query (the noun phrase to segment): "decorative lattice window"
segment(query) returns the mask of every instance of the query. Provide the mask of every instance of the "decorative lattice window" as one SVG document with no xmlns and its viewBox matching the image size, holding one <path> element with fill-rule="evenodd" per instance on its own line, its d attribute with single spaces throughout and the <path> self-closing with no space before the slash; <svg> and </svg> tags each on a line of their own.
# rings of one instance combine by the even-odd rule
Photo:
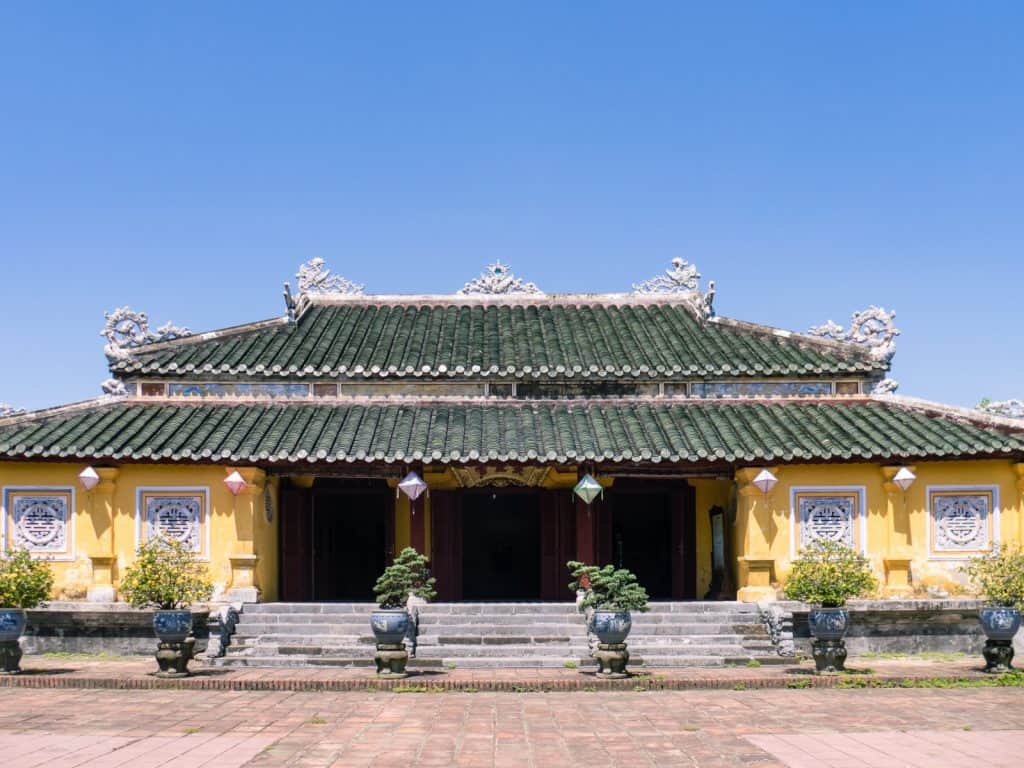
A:
<svg viewBox="0 0 1024 768">
<path fill-rule="evenodd" d="M 157 537 L 162 537 L 182 543 L 190 551 L 199 555 L 207 555 L 207 495 L 205 490 L 187 489 L 144 489 L 139 492 L 140 504 L 141 541 L 147 541 Z"/>
<path fill-rule="evenodd" d="M 74 507 L 74 490 L 69 488 L 7 488 L 4 493 L 4 521 L 6 534 L 3 548 L 25 549 L 34 555 L 59 560 L 69 559 L 73 556 L 71 515 Z"/>
<path fill-rule="evenodd" d="M 819 542 L 833 542 L 850 547 L 862 552 L 866 551 L 865 488 L 858 486 L 815 486 L 811 487 L 795 487 L 791 489 L 791 550 L 794 557 L 801 549 Z"/>
<path fill-rule="evenodd" d="M 942 488 L 929 488 L 929 500 L 930 546 L 933 556 L 971 556 L 990 551 L 997 538 L 994 518 L 997 513 L 997 489 L 993 487 L 969 487 L 959 488 L 946 487 Z"/>
</svg>

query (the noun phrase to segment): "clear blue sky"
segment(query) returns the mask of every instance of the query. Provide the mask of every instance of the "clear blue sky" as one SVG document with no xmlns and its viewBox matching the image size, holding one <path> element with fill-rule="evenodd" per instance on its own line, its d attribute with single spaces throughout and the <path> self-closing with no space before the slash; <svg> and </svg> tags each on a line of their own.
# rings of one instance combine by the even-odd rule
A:
<svg viewBox="0 0 1024 768">
<path fill-rule="evenodd" d="M 960 404 L 1023 395 L 1024 179 L 1024 3 L 894 2 L 850 3 L 388 3 L 7 2 L 0 5 L 0 401 L 33 408 L 95 396 L 106 373 L 100 336 L 104 310 L 127 304 L 199 331 L 281 314 L 280 284 L 306 259 L 321 255 L 338 271 L 378 292 L 450 292 L 497 257 L 548 291 L 615 291 L 661 271 L 675 255 L 688 258 L 718 284 L 717 308 L 724 315 L 800 330 L 876 303 L 897 310 L 900 336 L 894 372 L 903 393 Z"/>
</svg>

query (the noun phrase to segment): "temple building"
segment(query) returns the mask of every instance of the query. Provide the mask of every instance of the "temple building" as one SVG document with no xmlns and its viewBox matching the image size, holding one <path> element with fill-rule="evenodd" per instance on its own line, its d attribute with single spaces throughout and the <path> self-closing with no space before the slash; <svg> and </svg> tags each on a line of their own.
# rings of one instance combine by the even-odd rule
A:
<svg viewBox="0 0 1024 768">
<path fill-rule="evenodd" d="M 822 539 L 844 542 L 869 556 L 886 596 L 956 593 L 963 581 L 958 569 L 967 558 L 1024 538 L 1024 413 L 1013 403 L 968 410 L 898 396 L 889 374 L 897 336 L 892 313 L 874 307 L 854 315 L 849 328 L 829 323 L 802 334 L 718 316 L 713 282 L 703 290 L 695 267 L 678 258 L 664 274 L 616 294 L 547 294 L 498 263 L 451 295 L 375 295 L 329 271 L 319 258 L 302 266 L 280 317 L 200 334 L 170 325 L 152 329 L 146 316 L 124 307 L 108 314 L 104 332 L 110 377 L 98 399 L 39 411 L 0 413 L 0 478 L 3 548 L 22 547 L 53 561 L 62 599 L 111 601 L 139 543 L 159 533 L 179 539 L 207 562 L 223 601 L 370 601 L 372 584 L 395 552 L 409 544 L 429 556 L 442 601 L 569 601 L 567 560 L 630 567 L 655 600 L 773 600 L 801 546 Z"/>
</svg>

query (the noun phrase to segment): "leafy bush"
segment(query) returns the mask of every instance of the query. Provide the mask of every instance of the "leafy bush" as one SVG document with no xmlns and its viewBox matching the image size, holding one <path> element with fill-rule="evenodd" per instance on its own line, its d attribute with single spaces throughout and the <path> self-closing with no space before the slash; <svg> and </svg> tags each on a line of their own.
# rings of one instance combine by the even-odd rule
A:
<svg viewBox="0 0 1024 768">
<path fill-rule="evenodd" d="M 784 590 L 787 598 L 828 607 L 842 607 L 848 599 L 866 594 L 876 589 L 877 583 L 866 557 L 847 546 L 833 542 L 820 542 L 803 549 L 795 561 Z"/>
<path fill-rule="evenodd" d="M 0 559 L 0 608 L 30 609 L 38 607 L 50 596 L 54 581 L 54 577 L 49 563 L 42 560 L 34 560 L 26 549 L 8 551 L 5 559 Z"/>
<path fill-rule="evenodd" d="M 1024 553 L 1019 549 L 1012 549 L 1004 545 L 989 556 L 973 558 L 962 570 L 969 578 L 973 586 L 984 596 L 987 601 L 996 606 L 1015 607 L 1024 611 Z"/>
<path fill-rule="evenodd" d="M 214 590 L 207 570 L 182 543 L 164 538 L 153 538 L 139 547 L 135 561 L 126 571 L 120 583 L 121 594 L 136 608 L 154 608 L 162 610 L 185 609 L 194 602 L 210 599 Z"/>
<path fill-rule="evenodd" d="M 437 580 L 430 576 L 427 558 L 409 546 L 400 552 L 391 565 L 387 567 L 374 586 L 374 592 L 378 603 L 382 609 L 404 608 L 407 604 L 410 593 L 429 602 L 436 596 L 435 585 Z"/>
<path fill-rule="evenodd" d="M 566 564 L 572 574 L 573 580 L 568 587 L 574 591 L 584 590 L 585 594 L 579 609 L 593 608 L 599 610 L 628 611 L 647 612 L 649 598 L 645 589 L 638 583 L 635 575 L 627 569 L 616 569 L 612 564 L 603 567 L 589 566 L 577 561 L 570 561 Z"/>
</svg>

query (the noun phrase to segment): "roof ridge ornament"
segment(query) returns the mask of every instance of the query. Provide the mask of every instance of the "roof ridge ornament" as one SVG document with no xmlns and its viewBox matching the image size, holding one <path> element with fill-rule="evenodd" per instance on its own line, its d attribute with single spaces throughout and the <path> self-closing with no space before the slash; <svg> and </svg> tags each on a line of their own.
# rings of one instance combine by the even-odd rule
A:
<svg viewBox="0 0 1024 768">
<path fill-rule="evenodd" d="M 147 313 L 137 312 L 126 306 L 105 314 L 106 323 L 100 335 L 106 338 L 108 342 L 104 351 L 109 357 L 122 358 L 129 356 L 132 350 L 145 345 L 169 341 L 191 336 L 191 331 L 187 328 L 176 326 L 169 322 L 159 327 L 155 331 L 150 329 Z"/>
<path fill-rule="evenodd" d="M 1017 419 L 1024 419 L 1024 401 L 1017 399 L 1011 399 L 1004 401 L 984 401 L 978 405 L 977 409 L 988 414 Z"/>
<path fill-rule="evenodd" d="M 124 383 L 121 379 L 113 378 L 107 378 L 100 385 L 104 395 L 111 397 L 125 397 L 129 394 Z"/>
<path fill-rule="evenodd" d="M 672 259 L 671 268 L 665 270 L 664 274 L 632 285 L 632 292 L 636 295 L 675 295 L 686 299 L 697 313 L 702 323 L 716 317 L 713 306 L 716 290 L 714 281 L 708 281 L 707 292 L 701 293 L 699 286 L 700 275 L 696 266 L 681 258 L 677 257 Z"/>
<path fill-rule="evenodd" d="M 0 402 L 0 418 L 4 418 L 14 416 L 25 412 L 24 410 L 13 406 L 3 402 Z"/>
<path fill-rule="evenodd" d="M 363 295 L 365 286 L 354 282 L 340 275 L 332 274 L 325 264 L 324 259 L 318 257 L 310 260 L 301 265 L 296 275 L 299 294 L 337 294 L 350 296 Z"/>
<path fill-rule="evenodd" d="M 891 360 L 895 353 L 895 337 L 901 334 L 894 324 L 895 311 L 890 312 L 881 307 L 872 305 L 867 309 L 853 313 L 850 328 L 846 329 L 831 320 L 823 325 L 809 328 L 809 335 L 836 340 L 842 342 L 857 344 L 869 348 L 869 354 L 873 359 L 887 362 Z"/>
<path fill-rule="evenodd" d="M 504 265 L 497 259 L 493 264 L 488 265 L 481 275 L 468 282 L 458 291 L 456 295 L 513 295 L 517 294 L 540 295 L 545 295 L 534 283 L 525 281 L 515 276 L 508 265 Z"/>
</svg>

